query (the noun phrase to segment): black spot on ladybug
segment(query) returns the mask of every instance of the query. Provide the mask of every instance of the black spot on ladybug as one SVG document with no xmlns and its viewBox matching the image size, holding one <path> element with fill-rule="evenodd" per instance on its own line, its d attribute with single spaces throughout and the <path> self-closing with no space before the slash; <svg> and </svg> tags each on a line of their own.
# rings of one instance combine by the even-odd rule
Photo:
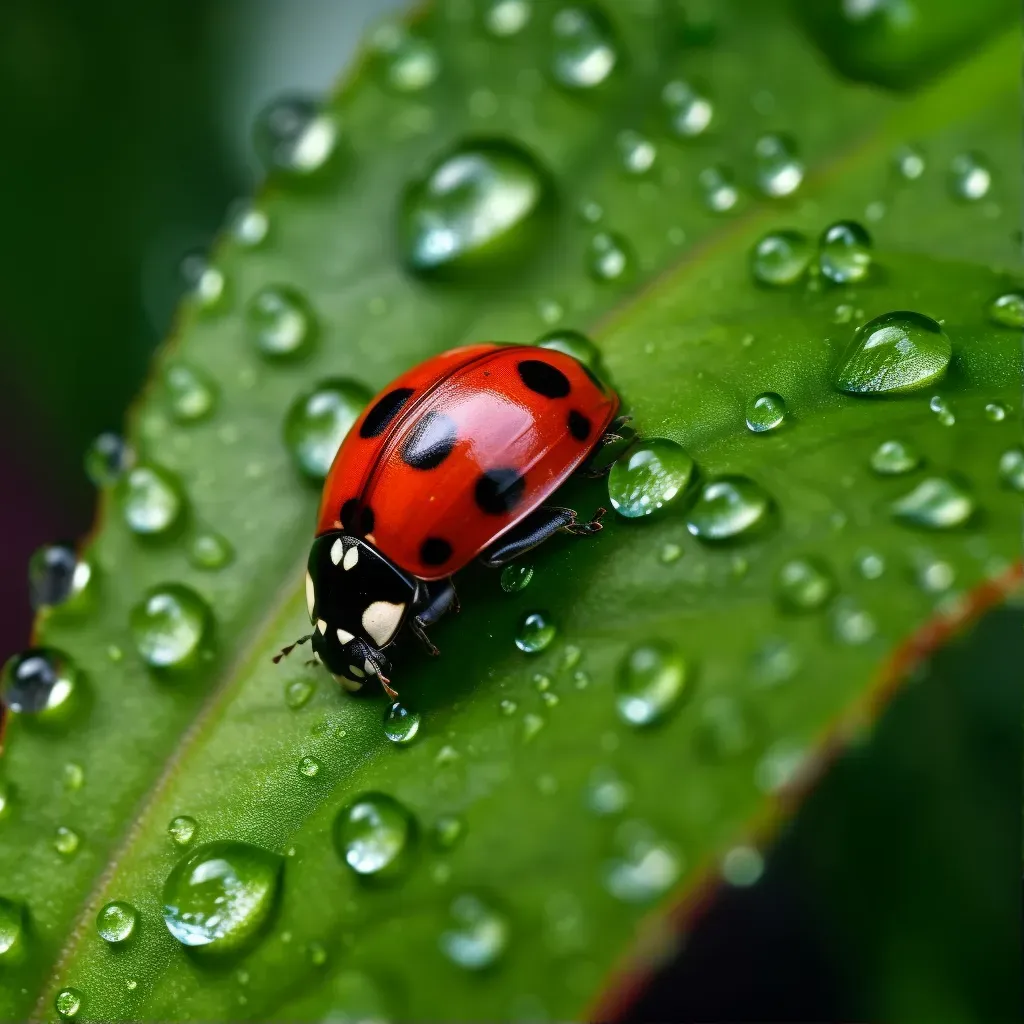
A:
<svg viewBox="0 0 1024 1024">
<path fill-rule="evenodd" d="M 592 428 L 590 420 L 584 415 L 576 410 L 571 410 L 568 416 L 567 423 L 569 431 L 574 438 L 579 441 L 584 441 L 589 437 Z"/>
<path fill-rule="evenodd" d="M 449 417 L 439 412 L 429 410 L 416 424 L 402 446 L 401 457 L 406 464 L 415 469 L 430 470 L 440 465 L 450 454 L 457 440 L 457 428 L 455 422 Z"/>
<path fill-rule="evenodd" d="M 345 531 L 357 535 L 366 535 L 373 531 L 375 519 L 372 509 L 368 506 L 364 506 L 359 510 L 359 500 L 355 498 L 350 498 L 341 506 L 339 518 Z"/>
<path fill-rule="evenodd" d="M 476 503 L 483 512 L 492 515 L 500 515 L 511 511 L 521 500 L 525 487 L 525 481 L 514 469 L 492 469 L 482 474 L 477 481 L 474 494 Z"/>
<path fill-rule="evenodd" d="M 413 393 L 413 388 L 399 388 L 387 393 L 378 400 L 367 415 L 360 427 L 359 433 L 361 437 L 366 438 L 376 437 L 383 433 L 390 423 L 406 403 Z"/>
<path fill-rule="evenodd" d="M 559 398 L 567 396 L 570 391 L 570 383 L 565 374 L 553 366 L 541 360 L 527 359 L 519 362 L 517 368 L 519 375 L 526 387 L 535 392 L 549 398 Z"/>
<path fill-rule="evenodd" d="M 428 537 L 422 544 L 420 548 L 420 558 L 424 564 L 432 566 L 440 566 L 451 558 L 453 551 L 451 544 L 442 538 L 434 537 Z"/>
</svg>

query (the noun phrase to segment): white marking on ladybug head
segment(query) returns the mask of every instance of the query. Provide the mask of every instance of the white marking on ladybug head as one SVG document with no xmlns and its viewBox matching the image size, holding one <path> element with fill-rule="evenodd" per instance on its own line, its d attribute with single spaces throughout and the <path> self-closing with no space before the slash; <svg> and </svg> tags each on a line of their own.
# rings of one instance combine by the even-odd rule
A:
<svg viewBox="0 0 1024 1024">
<path fill-rule="evenodd" d="M 313 660 L 319 664 L 323 664 L 319 654 L 315 650 L 312 654 Z"/>
<path fill-rule="evenodd" d="M 393 603 L 385 601 L 374 601 L 364 611 L 362 615 L 362 626 L 378 647 L 382 647 L 390 641 L 399 627 L 405 608 L 404 603 Z"/>
<path fill-rule="evenodd" d="M 362 689 L 364 683 L 349 679 L 343 676 L 336 676 L 335 677 L 348 692 L 357 692 Z"/>
<path fill-rule="evenodd" d="M 341 539 L 337 538 L 333 543 L 330 550 L 330 556 L 333 564 L 337 566 L 342 559 L 343 553 L 343 545 Z"/>
<path fill-rule="evenodd" d="M 357 563 L 359 555 L 358 545 L 353 544 L 344 555 L 343 563 L 343 568 L 346 570 L 351 570 Z"/>
<path fill-rule="evenodd" d="M 377 671 L 376 666 L 368 659 L 364 659 L 364 669 L 367 675 L 373 676 L 377 676 Z"/>
<path fill-rule="evenodd" d="M 305 581 L 305 589 L 307 609 L 311 623 L 314 618 L 315 594 L 314 584 L 311 576 L 307 571 Z"/>
<path fill-rule="evenodd" d="M 349 671 L 358 678 L 363 678 L 365 674 L 363 670 L 358 666 L 351 664 L 349 667 Z"/>
<path fill-rule="evenodd" d="M 318 619 L 316 624 L 317 628 L 322 635 L 326 634 L 327 625 L 326 621 L 322 619 Z"/>
<path fill-rule="evenodd" d="M 354 639 L 354 635 L 339 627 L 336 632 L 340 643 L 344 645 Z"/>
</svg>

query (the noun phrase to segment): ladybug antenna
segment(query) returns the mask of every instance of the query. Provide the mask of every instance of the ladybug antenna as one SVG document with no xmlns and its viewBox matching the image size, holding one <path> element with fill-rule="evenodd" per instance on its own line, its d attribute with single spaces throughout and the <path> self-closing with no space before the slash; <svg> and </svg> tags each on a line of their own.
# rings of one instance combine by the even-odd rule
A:
<svg viewBox="0 0 1024 1024">
<path fill-rule="evenodd" d="M 271 659 L 276 664 L 280 662 L 283 658 L 287 656 L 298 646 L 312 639 L 313 635 L 312 633 L 300 638 L 291 644 L 285 647 Z"/>
</svg>

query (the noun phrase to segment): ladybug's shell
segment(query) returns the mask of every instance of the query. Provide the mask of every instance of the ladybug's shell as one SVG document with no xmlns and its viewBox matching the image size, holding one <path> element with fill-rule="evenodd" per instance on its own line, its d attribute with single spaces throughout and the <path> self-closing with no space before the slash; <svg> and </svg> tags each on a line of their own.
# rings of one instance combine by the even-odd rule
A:
<svg viewBox="0 0 1024 1024">
<path fill-rule="evenodd" d="M 316 534 L 339 528 L 366 538 L 403 570 L 427 580 L 444 578 L 461 568 L 542 503 L 565 481 L 597 444 L 617 411 L 618 397 L 576 360 L 557 351 L 529 346 L 482 344 L 456 349 L 434 357 L 406 372 L 376 396 L 353 426 L 339 449 L 325 484 Z"/>
</svg>

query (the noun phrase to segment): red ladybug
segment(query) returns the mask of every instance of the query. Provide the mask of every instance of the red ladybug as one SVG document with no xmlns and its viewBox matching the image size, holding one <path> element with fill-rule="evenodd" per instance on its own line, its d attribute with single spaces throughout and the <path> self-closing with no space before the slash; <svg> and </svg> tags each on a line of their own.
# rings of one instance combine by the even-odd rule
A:
<svg viewBox="0 0 1024 1024">
<path fill-rule="evenodd" d="M 560 531 L 578 535 L 597 534 L 604 508 L 583 524 L 572 509 L 544 504 L 558 487 L 602 447 L 620 437 L 608 432 L 618 407 L 618 397 L 580 362 L 556 350 L 515 345 L 477 344 L 442 353 L 409 370 L 377 395 L 353 426 L 338 451 L 325 484 L 306 579 L 307 606 L 313 630 L 310 636 L 315 657 L 349 689 L 358 690 L 370 676 L 378 678 L 390 696 L 389 663 L 383 652 L 407 625 L 433 655 L 438 653 L 424 630 L 458 605 L 451 575 L 479 556 L 486 566 L 501 567 Z"/>
</svg>

